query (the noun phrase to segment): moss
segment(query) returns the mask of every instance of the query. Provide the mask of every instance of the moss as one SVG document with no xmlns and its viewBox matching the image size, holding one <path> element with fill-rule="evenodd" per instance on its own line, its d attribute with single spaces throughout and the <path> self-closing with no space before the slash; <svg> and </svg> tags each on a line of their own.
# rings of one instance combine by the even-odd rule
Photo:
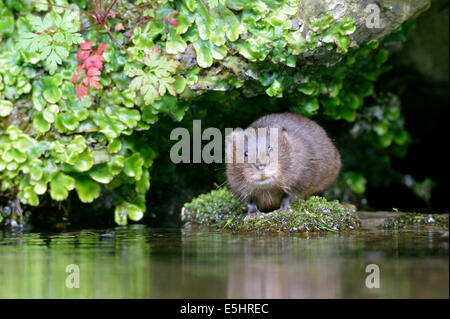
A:
<svg viewBox="0 0 450 319">
<path fill-rule="evenodd" d="M 407 214 L 391 217 L 385 220 L 385 222 L 381 225 L 379 227 L 387 229 L 399 229 L 408 227 L 413 226 L 430 226 L 439 228 L 443 228 L 448 230 L 449 224 L 449 219 L 448 215 L 425 214 L 407 213 Z"/>
<path fill-rule="evenodd" d="M 258 232 L 291 233 L 319 232 L 323 231 L 338 232 L 349 230 L 354 230 L 360 228 L 360 222 L 356 215 L 347 208 L 335 201 L 328 201 L 324 198 L 316 196 L 311 197 L 307 200 L 301 200 L 291 205 L 292 210 L 288 212 L 269 213 L 264 216 L 250 219 L 244 220 L 247 212 L 246 207 L 238 200 L 234 196 L 227 188 L 219 188 L 196 198 L 191 202 L 184 205 L 182 212 L 182 220 L 190 224 L 202 226 L 219 230 L 228 230 L 236 232 Z"/>
</svg>

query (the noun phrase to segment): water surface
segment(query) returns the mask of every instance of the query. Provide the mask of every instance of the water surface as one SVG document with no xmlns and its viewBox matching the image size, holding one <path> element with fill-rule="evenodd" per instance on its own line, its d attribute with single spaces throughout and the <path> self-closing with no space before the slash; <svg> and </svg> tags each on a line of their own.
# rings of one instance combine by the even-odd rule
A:
<svg viewBox="0 0 450 319">
<path fill-rule="evenodd" d="M 239 235 L 227 233 L 173 229 L 154 229 L 139 224 L 130 226 L 98 230 L 90 229 L 74 232 L 52 233 L 38 233 L 6 232 L 0 233 L 0 298 L 449 298 L 449 275 L 448 238 L 442 238 L 442 231 L 426 229 L 397 231 L 373 229 L 344 234 L 332 233 L 301 237 L 258 234 Z M 75 263 L 80 268 L 80 288 L 66 288 L 66 266 Z M 366 266 L 370 264 L 377 264 L 380 270 L 380 288 L 367 288 L 365 283 L 367 275 Z"/>
</svg>

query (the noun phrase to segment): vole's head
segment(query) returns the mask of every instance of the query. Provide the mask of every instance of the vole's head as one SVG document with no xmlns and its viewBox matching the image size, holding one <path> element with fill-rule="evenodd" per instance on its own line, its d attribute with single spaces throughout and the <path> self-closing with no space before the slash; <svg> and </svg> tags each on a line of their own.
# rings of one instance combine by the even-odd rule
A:
<svg viewBox="0 0 450 319">
<path fill-rule="evenodd" d="M 253 187 L 258 188 L 270 187 L 278 182 L 283 166 L 283 159 L 289 151 L 289 143 L 282 128 L 275 126 L 255 129 L 249 128 L 243 131 L 236 130 L 227 137 L 227 170 L 238 179 L 244 179 L 246 183 L 250 183 Z"/>
</svg>

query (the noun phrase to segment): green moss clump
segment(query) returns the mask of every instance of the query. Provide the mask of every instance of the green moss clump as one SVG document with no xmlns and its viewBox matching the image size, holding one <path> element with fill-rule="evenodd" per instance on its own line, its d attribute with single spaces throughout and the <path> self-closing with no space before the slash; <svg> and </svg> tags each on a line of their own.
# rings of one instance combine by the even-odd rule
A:
<svg viewBox="0 0 450 319">
<path fill-rule="evenodd" d="M 430 226 L 447 229 L 448 231 L 449 225 L 449 219 L 448 215 L 424 214 L 408 213 L 408 214 L 391 217 L 385 220 L 385 222 L 379 227 L 387 229 L 399 229 L 411 226 Z"/>
<path fill-rule="evenodd" d="M 220 230 L 228 230 L 238 232 L 253 232 L 298 233 L 328 231 L 337 232 L 348 230 L 354 230 L 360 228 L 360 222 L 356 215 L 337 201 L 328 201 L 324 198 L 316 196 L 311 197 L 307 200 L 301 200 L 291 205 L 292 210 L 288 212 L 269 213 L 264 216 L 250 219 L 244 220 L 247 212 L 246 207 L 238 200 L 234 196 L 227 188 L 219 188 L 196 198 L 191 202 L 184 205 L 182 212 L 182 220 L 191 224 L 198 225 Z"/>
</svg>

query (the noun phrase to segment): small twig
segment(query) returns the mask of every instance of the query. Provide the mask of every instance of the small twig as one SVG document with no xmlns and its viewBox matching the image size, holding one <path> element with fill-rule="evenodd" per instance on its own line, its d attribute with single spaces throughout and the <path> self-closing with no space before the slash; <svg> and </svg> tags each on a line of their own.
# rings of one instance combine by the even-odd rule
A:
<svg viewBox="0 0 450 319">
<path fill-rule="evenodd" d="M 134 9 L 143 7 L 147 5 L 152 3 L 152 1 L 148 1 L 150 2 L 143 3 L 138 5 L 131 8 L 130 8 L 117 12 L 117 14 L 120 14 Z"/>
<path fill-rule="evenodd" d="M 127 33 L 126 35 L 130 38 L 136 28 L 143 22 L 146 20 L 150 21 L 152 19 L 146 18 L 148 17 L 143 17 L 143 18 L 139 20 L 133 28 L 128 32 Z"/>
<path fill-rule="evenodd" d="M 113 2 L 106 12 L 103 17 L 103 19 L 106 19 L 107 18 L 109 13 L 115 4 L 116 4 L 117 0 L 114 0 Z"/>
<path fill-rule="evenodd" d="M 103 26 L 106 30 L 110 36 L 121 48 L 125 50 L 125 51 L 132 60 L 134 65 L 137 67 L 137 65 L 134 59 L 125 47 L 121 44 L 118 41 L 113 35 L 109 28 L 108 28 L 106 24 L 103 24 Z"/>
<path fill-rule="evenodd" d="M 97 6 L 92 3 L 92 0 L 89 0 L 89 5 L 90 3 L 91 8 L 94 12 L 95 18 L 97 21 L 99 18 L 98 14 L 97 16 L 98 10 Z"/>
<path fill-rule="evenodd" d="M 81 32 L 91 28 L 95 26 L 98 26 L 99 24 L 100 23 L 97 23 L 90 25 L 87 27 L 85 27 L 79 30 L 78 32 Z"/>
</svg>

